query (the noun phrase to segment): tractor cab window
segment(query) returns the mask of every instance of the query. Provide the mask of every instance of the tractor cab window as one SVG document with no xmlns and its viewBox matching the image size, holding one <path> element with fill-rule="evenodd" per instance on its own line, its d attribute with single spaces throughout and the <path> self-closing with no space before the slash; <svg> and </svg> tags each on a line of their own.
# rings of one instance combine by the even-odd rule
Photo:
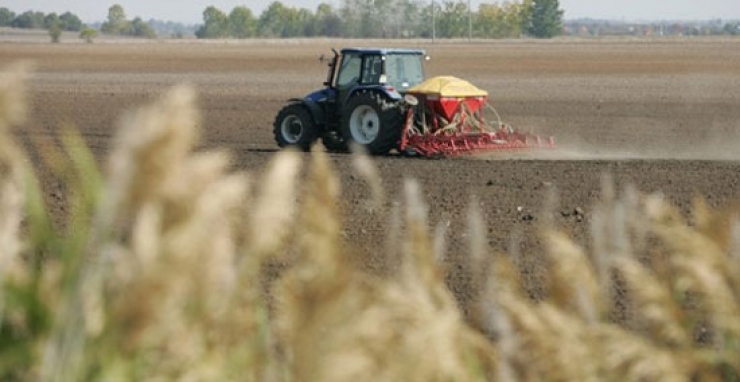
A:
<svg viewBox="0 0 740 382">
<path fill-rule="evenodd" d="M 356 84 L 360 78 L 360 72 L 362 61 L 361 55 L 357 54 L 346 54 L 343 58 L 336 82 L 336 88 L 345 88 Z"/>
<path fill-rule="evenodd" d="M 412 87 L 422 82 L 424 78 L 422 56 L 417 54 L 390 54 L 386 56 L 386 72 L 388 84 L 402 91 Z"/>
<path fill-rule="evenodd" d="M 382 74 L 382 69 L 383 61 L 382 56 L 378 55 L 369 55 L 365 57 L 362 73 L 362 77 L 361 82 L 364 84 L 377 84 L 380 82 L 380 78 Z"/>
</svg>

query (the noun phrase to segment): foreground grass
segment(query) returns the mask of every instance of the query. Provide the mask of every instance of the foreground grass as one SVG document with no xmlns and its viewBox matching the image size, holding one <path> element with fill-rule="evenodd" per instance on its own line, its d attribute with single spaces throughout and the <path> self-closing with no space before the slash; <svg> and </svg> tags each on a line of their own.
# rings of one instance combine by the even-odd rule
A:
<svg viewBox="0 0 740 382">
<path fill-rule="evenodd" d="M 731 212 L 714 212 L 697 202 L 693 227 L 659 196 L 643 196 L 629 188 L 619 198 L 605 179 L 602 202 L 593 208 L 591 249 L 588 253 L 551 227 L 542 226 L 548 253 L 513 258 L 488 254 L 482 218 L 472 207 L 469 213 L 470 266 L 479 289 L 467 321 L 444 282 L 444 236 L 430 234 L 422 195 L 416 182 L 407 182 L 401 209 L 390 218 L 389 240 L 404 239 L 387 247 L 404 249 L 386 256 L 391 270 L 387 276 L 369 275 L 355 268 L 345 256 L 350 246 L 342 241 L 338 178 L 322 152 L 313 153 L 306 178 L 299 183 L 303 156 L 292 152 L 279 153 L 259 181 L 230 169 L 228 153 L 196 151 L 200 124 L 192 88 L 175 87 L 154 103 L 124 116 L 103 176 L 78 135 L 68 134 L 60 151 L 44 154 L 67 184 L 69 215 L 61 228 L 52 223 L 33 172 L 9 129 L 25 119 L 22 69 L 4 71 L 0 78 L 0 379 L 80 381 L 153 379 L 289 381 L 608 380 L 737 380 L 740 373 L 740 228 Z M 372 161 L 360 155 L 355 157 L 356 169 L 374 191 L 376 203 L 384 198 Z M 264 267 L 275 260 L 290 264 L 265 293 Z M 532 280 L 531 259 L 541 262 L 546 272 Z M 537 302 L 528 297 L 533 286 L 544 292 Z"/>
</svg>

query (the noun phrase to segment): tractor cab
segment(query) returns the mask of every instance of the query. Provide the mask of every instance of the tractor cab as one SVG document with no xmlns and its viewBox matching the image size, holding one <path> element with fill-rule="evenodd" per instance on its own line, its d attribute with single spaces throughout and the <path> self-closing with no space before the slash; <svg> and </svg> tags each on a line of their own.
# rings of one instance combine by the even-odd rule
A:
<svg viewBox="0 0 740 382">
<path fill-rule="evenodd" d="M 391 98 L 397 99 L 410 88 L 424 81 L 423 62 L 426 56 L 423 50 L 393 49 L 346 48 L 341 53 L 334 51 L 335 55 L 330 65 L 328 77 L 325 85 L 339 93 L 337 98 L 340 104 L 344 103 L 348 98 L 359 89 L 372 88 L 382 91 Z"/>
</svg>

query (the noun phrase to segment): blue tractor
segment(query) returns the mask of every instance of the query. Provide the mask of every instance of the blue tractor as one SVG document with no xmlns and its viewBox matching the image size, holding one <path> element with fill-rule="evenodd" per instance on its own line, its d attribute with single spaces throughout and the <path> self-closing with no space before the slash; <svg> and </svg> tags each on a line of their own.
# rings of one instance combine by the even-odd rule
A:
<svg viewBox="0 0 740 382">
<path fill-rule="evenodd" d="M 394 49 L 347 48 L 340 51 L 333 50 L 334 55 L 329 64 L 328 76 L 323 89 L 311 93 L 300 99 L 291 99 L 281 110 L 274 120 L 274 134 L 277 144 L 281 147 L 293 146 L 308 151 L 317 139 L 321 139 L 329 151 L 346 151 L 351 142 L 365 147 L 368 152 L 374 155 L 384 155 L 399 148 L 407 107 L 404 97 L 408 89 L 424 81 L 423 63 L 426 57 L 424 50 Z"/>
</svg>

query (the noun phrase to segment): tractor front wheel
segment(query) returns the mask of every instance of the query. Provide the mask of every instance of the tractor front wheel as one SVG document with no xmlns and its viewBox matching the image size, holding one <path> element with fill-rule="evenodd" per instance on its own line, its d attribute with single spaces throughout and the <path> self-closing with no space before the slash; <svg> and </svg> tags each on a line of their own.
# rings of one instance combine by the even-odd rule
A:
<svg viewBox="0 0 740 382">
<path fill-rule="evenodd" d="M 308 109 L 300 103 L 291 103 L 283 108 L 278 114 L 274 122 L 274 137 L 279 147 L 296 147 L 308 152 L 311 148 L 311 145 L 317 140 L 318 136 L 317 128 Z"/>
<path fill-rule="evenodd" d="M 365 147 L 370 154 L 377 155 L 385 155 L 392 149 L 397 148 L 401 135 L 403 123 L 403 113 L 399 104 L 385 98 L 377 92 L 361 91 L 349 100 L 342 119 L 341 132 L 345 142 L 354 142 Z"/>
</svg>

